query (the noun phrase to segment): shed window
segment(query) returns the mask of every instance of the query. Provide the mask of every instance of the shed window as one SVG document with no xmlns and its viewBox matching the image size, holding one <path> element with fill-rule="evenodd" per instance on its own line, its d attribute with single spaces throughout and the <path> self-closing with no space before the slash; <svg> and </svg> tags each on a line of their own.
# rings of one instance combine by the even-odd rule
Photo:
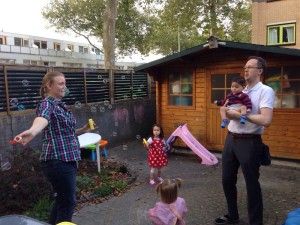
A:
<svg viewBox="0 0 300 225">
<path fill-rule="evenodd" d="M 267 29 L 267 45 L 284 45 L 295 44 L 295 30 L 296 28 L 295 23 L 290 23 L 292 24 L 285 24 L 268 26 Z"/>
<path fill-rule="evenodd" d="M 169 105 L 178 106 L 192 106 L 193 104 L 193 74 L 191 70 L 187 71 L 180 71 L 169 74 Z"/>
<path fill-rule="evenodd" d="M 276 67 L 268 68 L 267 73 L 264 78 L 265 84 L 273 88 L 276 94 L 275 102 L 274 107 L 277 108 L 300 108 L 300 66 L 291 66 L 289 67 Z"/>
<path fill-rule="evenodd" d="M 231 84 L 231 80 L 236 77 L 240 77 L 240 74 L 238 73 L 230 73 L 226 74 L 212 74 L 211 79 L 211 103 L 214 103 L 214 101 L 223 99 L 229 94 L 231 90 L 230 91 Z"/>
</svg>

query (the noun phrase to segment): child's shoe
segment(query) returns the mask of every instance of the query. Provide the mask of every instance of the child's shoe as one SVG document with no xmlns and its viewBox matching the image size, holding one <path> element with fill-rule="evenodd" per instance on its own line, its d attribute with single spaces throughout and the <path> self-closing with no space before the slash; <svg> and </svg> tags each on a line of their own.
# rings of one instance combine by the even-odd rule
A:
<svg viewBox="0 0 300 225">
<path fill-rule="evenodd" d="M 221 124 L 221 128 L 225 128 L 229 123 L 229 120 L 227 119 L 223 119 Z"/>
<path fill-rule="evenodd" d="M 245 115 L 241 115 L 240 118 L 240 122 L 241 124 L 245 124 L 247 120 L 247 117 Z"/>
<path fill-rule="evenodd" d="M 150 179 L 149 183 L 150 185 L 154 185 L 155 183 L 156 182 L 152 179 Z"/>
</svg>

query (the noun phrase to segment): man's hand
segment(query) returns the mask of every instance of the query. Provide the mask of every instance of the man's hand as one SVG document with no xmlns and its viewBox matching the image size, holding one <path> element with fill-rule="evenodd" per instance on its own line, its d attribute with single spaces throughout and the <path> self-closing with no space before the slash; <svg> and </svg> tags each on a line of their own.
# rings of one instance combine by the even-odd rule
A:
<svg viewBox="0 0 300 225">
<path fill-rule="evenodd" d="M 240 119 L 241 114 L 240 112 L 236 110 L 230 109 L 226 107 L 226 112 L 225 110 L 227 118 L 231 120 L 236 120 Z"/>
</svg>

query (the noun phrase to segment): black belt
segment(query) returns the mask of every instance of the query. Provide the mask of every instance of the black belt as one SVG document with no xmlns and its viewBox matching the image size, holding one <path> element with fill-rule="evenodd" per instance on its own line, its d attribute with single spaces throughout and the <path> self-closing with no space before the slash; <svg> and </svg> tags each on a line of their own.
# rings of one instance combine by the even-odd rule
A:
<svg viewBox="0 0 300 225">
<path fill-rule="evenodd" d="M 243 138 L 247 139 L 248 137 L 248 139 L 255 138 L 260 138 L 261 136 L 261 134 L 249 134 L 237 133 L 233 133 L 229 131 L 228 130 L 228 134 L 232 135 L 234 138 L 238 138 L 242 139 Z"/>
</svg>

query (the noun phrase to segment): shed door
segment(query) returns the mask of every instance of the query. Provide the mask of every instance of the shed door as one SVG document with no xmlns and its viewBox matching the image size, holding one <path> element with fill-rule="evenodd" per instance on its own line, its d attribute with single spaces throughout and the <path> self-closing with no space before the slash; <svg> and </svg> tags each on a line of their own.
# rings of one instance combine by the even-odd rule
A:
<svg viewBox="0 0 300 225">
<path fill-rule="evenodd" d="M 241 76 L 242 69 L 220 69 L 218 70 L 212 70 L 208 71 L 207 82 L 208 86 L 207 93 L 208 91 L 207 102 L 207 144 L 209 149 L 218 150 L 222 150 L 223 148 L 226 133 L 227 129 L 223 129 L 220 125 L 221 123 L 221 119 L 219 111 L 219 107 L 214 104 L 215 100 L 223 99 L 230 91 L 231 81 L 233 77 Z"/>
</svg>

